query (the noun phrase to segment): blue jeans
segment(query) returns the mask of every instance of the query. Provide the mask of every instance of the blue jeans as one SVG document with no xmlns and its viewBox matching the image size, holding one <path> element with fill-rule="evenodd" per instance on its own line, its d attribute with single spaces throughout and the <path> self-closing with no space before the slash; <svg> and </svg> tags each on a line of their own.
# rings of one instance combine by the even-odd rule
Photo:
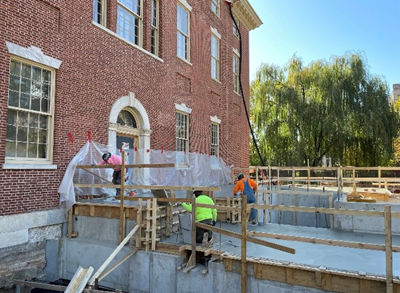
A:
<svg viewBox="0 0 400 293">
<path fill-rule="evenodd" d="M 252 208 L 251 207 L 250 221 L 256 221 L 257 217 L 257 213 L 256 209 Z M 247 203 L 256 203 L 255 197 L 253 193 L 252 195 L 248 195 L 247 198 Z"/>
</svg>

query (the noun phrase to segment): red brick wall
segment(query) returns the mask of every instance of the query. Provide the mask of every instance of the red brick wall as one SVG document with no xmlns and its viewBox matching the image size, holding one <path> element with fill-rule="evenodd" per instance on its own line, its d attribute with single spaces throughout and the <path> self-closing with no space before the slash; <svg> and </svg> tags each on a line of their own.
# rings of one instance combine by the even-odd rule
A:
<svg viewBox="0 0 400 293">
<path fill-rule="evenodd" d="M 82 0 L 69 1 L 53 0 L 2 0 L 0 6 L 0 67 L 0 164 L 4 164 L 8 86 L 8 77 L 10 56 L 6 47 L 5 40 L 24 47 L 35 46 L 40 48 L 44 54 L 61 60 L 62 64 L 56 73 L 55 125 L 54 138 L 54 162 L 58 170 L 0 170 L 0 215 L 5 215 L 40 210 L 58 206 L 59 198 L 57 191 L 68 163 L 87 140 L 86 132 L 90 132 L 94 140 L 107 145 L 108 121 L 111 107 L 117 99 L 132 91 L 145 108 L 150 118 L 151 134 L 151 148 L 156 149 L 175 150 L 175 104 L 185 103 L 192 111 L 190 118 L 190 151 L 204 153 L 210 152 L 210 116 L 216 116 L 221 119 L 220 132 L 220 155 L 227 164 L 233 164 L 238 167 L 247 167 L 249 163 L 249 131 L 241 97 L 233 91 L 232 62 L 233 46 L 239 51 L 239 43 L 232 31 L 232 23 L 227 6 L 221 1 L 221 18 L 216 17 L 210 10 L 210 1 L 187 0 L 192 7 L 191 18 L 191 65 L 176 57 L 176 0 L 160 0 L 160 56 L 162 62 L 98 28 L 92 24 L 92 1 Z M 210 26 L 216 28 L 221 35 L 221 83 L 213 81 L 210 76 Z M 249 88 L 249 51 L 248 32 L 241 26 L 242 42 L 242 83 L 247 103 Z M 150 52 L 150 2 L 145 0 L 146 6 L 144 20 L 144 48 Z M 115 32 L 116 24 L 116 0 L 109 0 L 107 27 Z M 74 142 L 69 141 L 67 133 L 73 134 Z"/>
</svg>

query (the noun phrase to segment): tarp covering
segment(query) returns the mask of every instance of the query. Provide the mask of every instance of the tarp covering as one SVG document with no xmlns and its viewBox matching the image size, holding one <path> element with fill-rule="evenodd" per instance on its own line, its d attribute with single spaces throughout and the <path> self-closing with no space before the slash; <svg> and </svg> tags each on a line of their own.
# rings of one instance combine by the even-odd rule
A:
<svg viewBox="0 0 400 293">
<path fill-rule="evenodd" d="M 149 150 L 133 149 L 125 149 L 126 164 L 156 164 L 173 163 L 176 167 L 160 168 L 129 168 L 127 171 L 126 181 L 125 185 L 149 185 L 172 186 L 201 186 L 214 187 L 229 184 L 231 179 L 231 167 L 227 166 L 221 158 L 204 154 L 157 150 Z M 67 210 L 74 204 L 76 195 L 99 195 L 106 194 L 110 196 L 115 195 L 115 188 L 98 188 L 84 187 L 74 188 L 74 183 L 89 184 L 110 184 L 101 177 L 111 181 L 113 170 L 109 168 L 104 169 L 100 168 L 80 169 L 75 167 L 78 165 L 96 165 L 102 158 L 104 152 L 110 151 L 106 146 L 99 143 L 88 141 L 70 162 L 64 175 L 58 191 L 60 194 L 60 204 L 65 202 Z M 110 153 L 121 155 L 120 150 L 116 150 Z M 137 193 L 142 193 L 146 191 L 143 190 L 134 190 Z M 128 189 L 127 189 L 126 194 L 133 190 Z"/>
</svg>

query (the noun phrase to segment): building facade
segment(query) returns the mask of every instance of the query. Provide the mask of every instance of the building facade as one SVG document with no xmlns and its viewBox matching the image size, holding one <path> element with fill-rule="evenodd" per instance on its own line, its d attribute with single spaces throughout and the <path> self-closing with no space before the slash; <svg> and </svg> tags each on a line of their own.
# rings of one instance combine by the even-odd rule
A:
<svg viewBox="0 0 400 293">
<path fill-rule="evenodd" d="M 238 1 L 231 6 L 222 0 L 197 1 L 193 0 L 74 0 L 2 0 L 0 4 L 0 97 L 2 106 L 0 112 L 0 251 L 28 243 L 33 230 L 39 227 L 57 226 L 63 217 L 55 215 L 48 217 L 46 211 L 58 210 L 59 198 L 57 191 L 68 164 L 89 138 L 115 149 L 122 137 L 140 150 L 159 149 L 202 153 L 221 157 L 227 164 L 242 167 L 249 166 L 249 130 L 241 95 L 241 88 L 248 104 L 249 91 L 249 32 L 262 24 L 247 0 Z M 59 237 L 59 232 L 46 230 L 45 235 Z M 239 29 L 231 19 L 230 6 Z M 35 223 L 34 217 L 42 217 Z"/>
</svg>

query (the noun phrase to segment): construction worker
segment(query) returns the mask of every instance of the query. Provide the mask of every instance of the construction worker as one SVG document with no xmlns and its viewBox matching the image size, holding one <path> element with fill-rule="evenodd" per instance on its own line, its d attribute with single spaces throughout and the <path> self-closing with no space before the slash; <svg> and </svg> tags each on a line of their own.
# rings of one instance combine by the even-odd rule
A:
<svg viewBox="0 0 400 293">
<path fill-rule="evenodd" d="M 255 203 L 256 201 L 255 197 L 255 193 L 257 190 L 258 186 L 256 182 L 249 178 L 247 180 L 245 177 L 242 173 L 240 173 L 237 178 L 238 180 L 233 190 L 233 194 L 235 197 L 240 190 L 240 194 L 245 194 L 247 197 L 247 203 Z M 253 226 L 257 224 L 257 214 L 256 209 L 252 208 L 251 211 L 250 218 L 250 222 Z"/>
<path fill-rule="evenodd" d="M 101 161 L 96 165 L 122 165 L 122 157 L 118 155 L 112 154 L 109 152 L 107 152 L 102 155 L 102 161 Z M 116 185 L 120 185 L 121 183 L 121 167 L 117 166 L 113 168 L 114 171 L 112 177 L 113 177 L 112 182 L 112 183 Z M 120 195 L 120 188 L 116 188 L 116 196 Z"/>
<path fill-rule="evenodd" d="M 217 218 L 217 210 L 215 209 L 203 207 L 196 207 L 196 222 L 203 223 L 203 224 L 215 226 Z M 212 231 L 202 228 L 196 227 L 196 242 L 201 243 L 205 246 L 212 246 L 215 239 L 212 234 Z M 197 204 L 207 204 L 214 205 L 214 202 L 209 196 L 202 194 L 204 192 L 197 190 L 192 193 L 195 195 Z M 192 212 L 192 204 L 182 203 L 182 207 L 189 212 Z"/>
</svg>

